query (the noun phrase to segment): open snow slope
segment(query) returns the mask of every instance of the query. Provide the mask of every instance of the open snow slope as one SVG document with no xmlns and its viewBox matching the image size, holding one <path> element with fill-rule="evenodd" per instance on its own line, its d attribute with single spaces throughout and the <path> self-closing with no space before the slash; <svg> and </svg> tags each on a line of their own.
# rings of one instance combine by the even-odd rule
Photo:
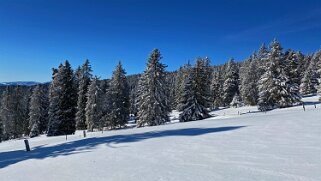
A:
<svg viewBox="0 0 321 181">
<path fill-rule="evenodd" d="M 285 109 L 280 109 L 265 113 L 257 112 L 255 107 L 232 108 L 212 112 L 219 116 L 205 120 L 185 123 L 176 123 L 155 127 L 137 128 L 105 132 L 88 133 L 87 138 L 82 138 L 81 132 L 69 137 L 67 142 L 64 137 L 40 137 L 29 139 L 32 148 L 32 152 L 25 152 L 23 140 L 14 140 L 0 143 L 0 180 L 6 181 L 17 180 L 41 181 L 74 180 L 80 181 L 99 180 L 126 180 L 149 181 L 157 180 L 172 181 L 182 180 L 187 181 L 203 180 L 207 181 L 228 180 L 267 180 L 271 181 L 288 180 L 321 181 L 321 104 L 314 108 L 315 98 L 306 98 L 306 111 L 304 112 L 301 106 Z"/>
</svg>

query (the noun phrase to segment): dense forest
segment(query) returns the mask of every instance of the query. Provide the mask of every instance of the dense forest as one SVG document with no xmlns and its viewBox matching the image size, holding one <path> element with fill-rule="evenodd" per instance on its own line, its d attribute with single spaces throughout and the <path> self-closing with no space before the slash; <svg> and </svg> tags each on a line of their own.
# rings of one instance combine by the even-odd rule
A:
<svg viewBox="0 0 321 181">
<path fill-rule="evenodd" d="M 320 79 L 321 69 L 321 50 L 312 54 L 306 54 L 289 49 L 285 50 L 277 40 L 273 40 L 269 47 L 264 44 L 246 60 L 238 61 L 231 59 L 223 65 L 213 65 L 208 57 L 197 57 L 193 65 L 188 62 L 176 71 L 172 72 L 165 71 L 167 66 L 161 62 L 162 56 L 158 49 L 154 49 L 149 56 L 144 73 L 135 75 L 127 75 L 120 61 L 116 66 L 110 79 L 103 80 L 93 75 L 89 60 L 85 61 L 83 65 L 73 70 L 68 60 L 52 70 L 52 79 L 50 83 L 28 86 L 0 86 L 0 141 L 28 136 L 33 137 L 43 134 L 50 136 L 73 134 L 77 130 L 84 130 L 93 131 L 125 128 L 130 115 L 136 117 L 137 127 L 161 125 L 169 121 L 169 113 L 173 110 L 180 110 L 179 121 L 183 122 L 199 120 L 210 117 L 210 111 L 224 107 L 236 107 L 248 105 L 257 105 L 260 111 L 268 111 L 273 109 L 289 107 L 301 104 L 301 97 L 321 93 Z"/>
</svg>

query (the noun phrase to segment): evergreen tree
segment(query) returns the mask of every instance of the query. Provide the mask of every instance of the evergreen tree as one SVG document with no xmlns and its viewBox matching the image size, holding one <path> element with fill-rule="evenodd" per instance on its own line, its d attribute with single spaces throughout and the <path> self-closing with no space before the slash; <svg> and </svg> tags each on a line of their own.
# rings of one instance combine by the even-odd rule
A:
<svg viewBox="0 0 321 181">
<path fill-rule="evenodd" d="M 28 134 L 28 125 L 27 127 L 28 121 L 28 103 L 27 105 L 28 99 L 28 94 L 22 90 L 21 86 L 11 87 L 8 86 L 4 92 L 2 98 L 2 104 L 0 112 L 1 118 L 3 121 L 3 137 L 5 140 L 14 138 L 18 138 L 24 135 L 24 134 Z"/>
<path fill-rule="evenodd" d="M 129 115 L 129 90 L 127 81 L 126 77 L 126 73 L 122 66 L 123 65 L 119 62 L 115 70 L 114 70 L 112 78 L 110 82 L 109 92 L 110 96 L 109 95 L 111 105 L 110 106 L 111 111 L 110 114 L 110 120 L 109 124 L 111 127 L 113 129 L 117 127 L 121 127 L 125 125 L 127 123 Z"/>
<path fill-rule="evenodd" d="M 219 69 L 216 73 L 215 71 L 211 84 L 212 98 L 213 104 L 212 108 L 216 109 L 223 104 L 222 95 L 223 88 L 222 83 L 221 71 Z"/>
<path fill-rule="evenodd" d="M 174 72 L 166 72 L 165 75 L 165 81 L 166 85 L 165 86 L 167 96 L 166 94 L 166 96 L 168 99 L 169 110 L 175 109 L 177 105 L 176 106 L 175 97 L 176 97 L 175 94 L 175 77 L 176 73 Z"/>
<path fill-rule="evenodd" d="M 13 106 L 12 93 L 13 91 L 11 87 L 7 86 L 5 90 L 2 94 L 1 107 L 0 112 L 3 128 L 4 128 L 2 132 L 2 139 L 5 140 L 12 138 L 14 128 L 13 119 L 14 112 L 13 111 Z"/>
<path fill-rule="evenodd" d="M 183 111 L 179 116 L 180 123 L 181 122 L 183 122 L 199 120 L 204 119 L 210 117 L 206 108 L 208 104 L 208 100 L 207 89 L 205 89 L 205 84 L 207 83 L 206 79 L 209 78 L 203 73 L 207 70 L 204 69 L 204 61 L 198 57 L 195 67 L 191 68 L 189 71 L 190 73 L 186 80 L 185 78 L 184 87 L 183 98 L 181 101 Z"/>
<path fill-rule="evenodd" d="M 298 54 L 291 50 L 288 50 L 285 54 L 285 70 L 286 78 L 285 85 L 289 94 L 289 99 L 287 100 L 289 105 L 290 106 L 296 103 L 301 101 L 301 95 L 299 92 L 300 78 L 299 59 L 300 58 Z"/>
<path fill-rule="evenodd" d="M 62 135 L 73 134 L 76 129 L 75 115 L 76 109 L 76 105 L 77 101 L 73 83 L 74 83 L 73 76 L 73 72 L 70 65 L 68 61 L 65 61 L 64 65 L 60 65 L 58 70 L 53 76 L 53 80 L 50 87 L 50 91 L 49 98 L 50 102 L 49 107 L 49 118 L 48 131 L 47 135 L 50 136 Z"/>
<path fill-rule="evenodd" d="M 29 135 L 30 137 L 34 137 L 47 131 L 48 121 L 48 110 L 49 102 L 47 93 L 42 85 L 37 85 L 34 89 L 30 100 L 29 117 L 29 129 L 31 130 Z"/>
<path fill-rule="evenodd" d="M 87 98 L 86 109 L 85 108 L 86 114 L 86 118 L 87 130 L 89 131 L 93 131 L 94 129 L 98 129 L 102 130 L 104 126 L 105 122 L 103 118 L 103 112 L 104 96 L 103 98 L 104 93 L 100 87 L 98 81 L 99 81 L 97 77 L 94 77 L 91 82 L 89 86 L 87 94 Z"/>
<path fill-rule="evenodd" d="M 223 96 L 223 100 L 225 105 L 229 105 L 231 102 L 235 94 L 239 94 L 239 75 L 238 68 L 233 58 L 228 62 L 227 66 L 225 78 L 223 89 L 224 94 Z"/>
<path fill-rule="evenodd" d="M 138 105 L 138 118 L 139 118 L 137 126 L 140 127 L 147 125 L 152 126 L 163 124 L 169 120 L 168 115 L 170 111 L 167 98 L 166 89 L 163 85 L 166 85 L 165 78 L 165 70 L 166 66 L 160 62 L 161 57 L 160 50 L 156 49 L 152 51 L 148 61 L 146 69 L 141 77 L 139 81 L 137 105 Z"/>
<path fill-rule="evenodd" d="M 257 66 L 258 68 L 256 72 L 257 72 L 256 74 L 258 75 L 256 75 L 259 79 L 266 71 L 266 67 L 267 69 L 266 64 L 268 63 L 269 57 L 270 52 L 266 46 L 265 43 L 263 43 L 258 52 L 257 57 Z"/>
<path fill-rule="evenodd" d="M 178 111 L 182 111 L 183 109 L 183 104 L 182 106 L 181 101 L 183 98 L 184 87 L 185 81 L 188 77 L 190 72 L 191 66 L 189 62 L 188 63 L 181 67 L 180 68 L 176 76 L 175 89 L 175 96 L 176 108 Z"/>
<path fill-rule="evenodd" d="M 297 93 L 293 88 L 293 84 L 288 81 L 292 79 L 290 79 L 286 71 L 287 66 L 284 55 L 282 51 L 282 47 L 278 41 L 274 40 L 271 44 L 271 52 L 269 57 L 269 61 L 267 64 L 267 68 L 265 74 L 261 78 L 259 82 L 259 101 L 258 105 L 260 110 L 264 111 L 279 107 L 279 108 L 288 107 L 293 105 L 300 101 L 300 97 Z"/>
<path fill-rule="evenodd" d="M 309 63 L 310 63 L 309 66 L 306 71 L 302 80 L 301 79 L 300 91 L 302 95 L 307 95 L 314 94 L 318 91 L 317 90 L 316 88 L 318 83 L 316 65 L 315 61 L 314 61 L 311 59 Z"/>
<path fill-rule="evenodd" d="M 201 60 L 200 65 L 202 65 L 201 68 L 202 72 L 203 70 L 202 79 L 203 91 L 202 93 L 205 98 L 205 102 L 204 106 L 207 108 L 210 108 L 212 105 L 213 100 L 212 99 L 212 94 L 210 84 L 211 86 L 211 81 L 213 78 L 212 76 L 213 72 L 212 68 L 210 65 L 210 59 L 207 57 L 203 58 L 205 59 L 199 59 Z"/>
<path fill-rule="evenodd" d="M 241 90 L 240 90 L 245 104 L 250 105 L 255 105 L 257 104 L 258 94 L 258 90 L 257 83 L 259 79 L 258 76 L 257 72 L 258 68 L 257 62 L 257 58 L 255 54 L 253 54 L 248 61 L 249 61 L 249 66 L 241 83 L 242 83 Z"/>
<path fill-rule="evenodd" d="M 88 58 L 82 66 L 79 75 L 78 97 L 77 105 L 76 120 L 76 128 L 79 129 L 87 129 L 85 111 L 87 99 L 87 96 L 86 96 L 88 89 L 88 87 L 92 78 L 92 73 L 91 75 L 92 70 Z"/>
</svg>

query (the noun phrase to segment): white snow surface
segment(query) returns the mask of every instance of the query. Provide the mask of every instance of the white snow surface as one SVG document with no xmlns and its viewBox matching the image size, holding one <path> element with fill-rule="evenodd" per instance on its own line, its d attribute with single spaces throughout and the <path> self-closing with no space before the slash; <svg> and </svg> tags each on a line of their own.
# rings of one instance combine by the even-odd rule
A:
<svg viewBox="0 0 321 181">
<path fill-rule="evenodd" d="M 201 181 L 234 180 L 240 181 L 244 180 L 291 181 L 321 181 L 321 105 L 317 104 L 315 109 L 314 107 L 317 97 L 311 97 L 303 99 L 306 103 L 305 113 L 301 106 L 274 110 L 266 113 L 258 112 L 256 107 L 247 107 L 223 109 L 210 113 L 217 116 L 205 120 L 183 123 L 178 123 L 176 119 L 170 124 L 160 126 L 140 128 L 132 128 L 112 131 L 87 133 L 87 137 L 83 138 L 81 130 L 66 140 L 64 136 L 54 137 L 41 136 L 29 139 L 32 152 L 25 152 L 23 140 L 13 140 L 0 143 L 0 181 L 7 181 L 61 181 L 66 180 L 89 181 L 93 180 L 122 181 L 128 180 L 139 181 Z M 174 111 L 172 118 L 177 118 L 179 113 Z"/>
</svg>

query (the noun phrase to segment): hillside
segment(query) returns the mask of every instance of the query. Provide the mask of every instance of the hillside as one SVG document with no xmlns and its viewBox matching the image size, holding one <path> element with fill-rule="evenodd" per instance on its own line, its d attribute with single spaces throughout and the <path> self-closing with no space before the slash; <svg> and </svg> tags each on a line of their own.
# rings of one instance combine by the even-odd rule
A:
<svg viewBox="0 0 321 181">
<path fill-rule="evenodd" d="M 304 112 L 301 106 L 284 109 L 278 109 L 266 113 L 257 111 L 256 107 L 230 108 L 212 112 L 216 117 L 200 121 L 184 123 L 172 123 L 162 126 L 139 128 L 134 128 L 105 132 L 88 133 L 87 138 L 83 138 L 81 131 L 70 137 L 66 141 L 64 136 L 56 137 L 49 137 L 43 136 L 29 139 L 32 151 L 25 153 L 23 140 L 12 140 L 0 143 L 0 172 L 1 180 L 44 180 L 48 181 L 65 180 L 135 180 L 139 181 L 164 180 L 168 181 L 187 180 L 193 181 L 198 180 L 313 180 L 321 180 L 321 105 L 317 103 L 317 97 L 309 97 L 304 99 L 306 103 L 306 111 Z M 178 115 L 173 115 L 174 119 Z"/>
</svg>

